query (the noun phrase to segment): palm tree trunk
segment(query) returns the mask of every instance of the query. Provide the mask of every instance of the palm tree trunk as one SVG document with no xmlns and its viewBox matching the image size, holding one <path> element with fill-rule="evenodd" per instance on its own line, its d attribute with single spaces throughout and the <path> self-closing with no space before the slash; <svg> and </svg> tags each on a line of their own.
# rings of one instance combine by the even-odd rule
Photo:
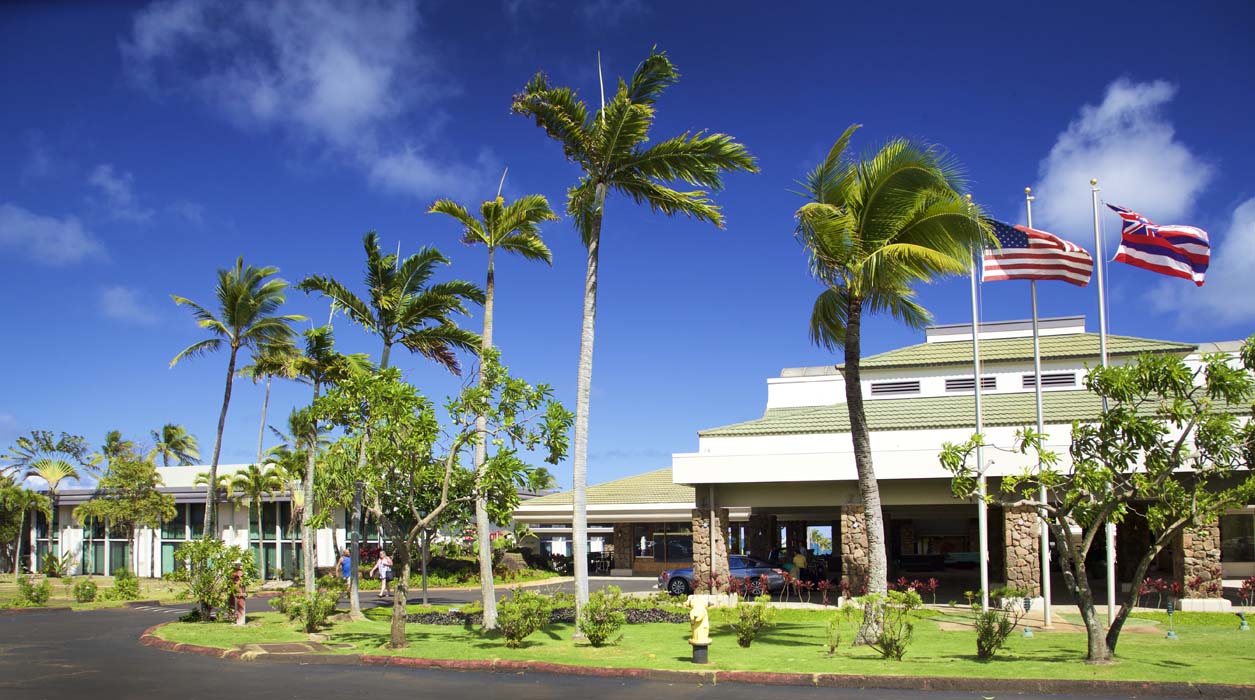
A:
<svg viewBox="0 0 1255 700">
<path fill-rule="evenodd" d="M 264 437 L 272 377 L 267 376 L 262 410 L 261 415 L 261 424 L 259 430 L 256 463 L 261 466 Z"/>
<path fill-rule="evenodd" d="M 576 617 L 577 621 L 589 596 L 587 548 L 587 466 L 588 432 L 598 277 L 600 235 L 604 213 L 606 184 L 597 184 L 594 216 L 590 229 L 587 244 L 587 262 L 579 362 L 578 367 L 576 409 L 573 450 L 573 477 L 574 485 L 572 538 L 573 560 L 576 594 Z"/>
<path fill-rule="evenodd" d="M 864 510 L 863 515 L 868 543 L 868 555 L 867 588 L 869 593 L 884 594 L 887 590 L 887 565 L 883 518 L 877 480 L 874 472 L 868 428 L 864 409 L 860 371 L 861 349 L 860 336 L 862 300 L 854 295 L 849 298 L 845 339 L 845 359 L 844 374 L 847 405 L 860 494 Z M 882 621 L 871 606 L 866 606 L 863 623 L 856 638 L 856 644 L 873 643 L 879 634 Z"/>
<path fill-rule="evenodd" d="M 301 520 L 304 588 L 307 595 L 312 595 L 316 592 L 315 569 L 316 544 L 314 540 L 314 534 L 310 524 L 314 511 L 314 483 L 318 434 L 318 423 L 314 419 L 309 442 L 304 482 L 302 486 L 304 494 L 304 505 Z M 313 385 L 315 403 L 319 397 L 320 385 L 316 379 Z"/>
<path fill-rule="evenodd" d="M 487 630 L 496 629 L 497 614 L 492 564 L 493 554 L 491 549 L 490 528 L 486 497 L 481 493 L 475 498 L 475 515 L 479 553 L 478 557 L 483 613 L 482 627 Z M 492 346 L 493 318 L 495 285 L 494 250 L 489 246 L 481 353 L 478 383 L 483 386 L 485 374 L 483 356 Z M 483 483 L 486 467 L 486 417 L 482 415 L 475 418 L 479 439 L 475 446 L 475 462 L 477 474 L 477 491 Z"/>
<path fill-rule="evenodd" d="M 15 543 L 14 556 L 14 578 L 15 582 L 20 577 L 21 559 L 21 546 L 23 527 L 24 529 L 26 506 L 19 511 L 19 526 L 17 531 L 17 535 Z"/>
<path fill-rule="evenodd" d="M 234 377 L 238 347 L 233 345 L 231 349 L 224 393 L 224 399 L 218 423 L 214 449 L 211 464 L 209 478 L 209 486 L 207 491 L 203 538 L 217 538 L 216 528 L 217 524 L 217 501 L 216 497 L 217 473 L 226 418 L 232 390 L 232 381 Z"/>
</svg>

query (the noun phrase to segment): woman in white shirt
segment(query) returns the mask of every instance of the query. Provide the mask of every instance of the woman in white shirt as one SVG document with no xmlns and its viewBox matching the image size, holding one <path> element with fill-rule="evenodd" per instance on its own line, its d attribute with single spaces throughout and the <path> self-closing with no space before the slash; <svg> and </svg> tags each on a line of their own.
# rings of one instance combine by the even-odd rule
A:
<svg viewBox="0 0 1255 700">
<path fill-rule="evenodd" d="M 386 552 L 381 551 L 380 555 L 370 573 L 371 576 L 377 573 L 381 583 L 381 589 L 378 597 L 383 597 L 390 594 L 389 588 L 390 582 L 393 577 L 393 561 Z"/>
</svg>

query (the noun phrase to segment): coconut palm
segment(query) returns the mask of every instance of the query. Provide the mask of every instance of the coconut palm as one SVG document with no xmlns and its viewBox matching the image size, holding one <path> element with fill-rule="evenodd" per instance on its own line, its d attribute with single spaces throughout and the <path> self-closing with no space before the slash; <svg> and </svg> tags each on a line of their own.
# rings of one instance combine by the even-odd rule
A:
<svg viewBox="0 0 1255 700">
<path fill-rule="evenodd" d="M 236 473 L 232 476 L 231 483 L 234 490 L 249 500 L 250 515 L 255 507 L 258 526 L 259 550 L 259 568 L 263 568 L 264 576 L 264 562 L 262 558 L 261 541 L 265 537 L 261 530 L 263 521 L 262 514 L 262 499 L 273 495 L 283 490 L 285 485 L 282 479 L 273 467 L 251 464 L 247 468 Z"/>
<path fill-rule="evenodd" d="M 811 342 L 834 351 L 843 349 L 846 400 L 868 541 L 868 592 L 885 593 L 887 569 L 883 519 L 864 410 L 860 371 L 862 317 L 868 313 L 885 313 L 914 328 L 923 328 L 931 316 L 917 301 L 914 285 L 967 271 L 973 254 L 989 234 L 974 210 L 959 194 L 963 186 L 954 164 L 939 149 L 893 138 L 877 152 L 864 159 L 849 158 L 845 152 L 857 125 L 847 128 L 822 162 L 805 176 L 803 195 L 809 201 L 797 211 L 796 237 L 807 247 L 813 274 L 825 287 L 814 303 L 810 323 Z M 874 639 L 880 621 L 869 614 L 859 635 L 861 640 Z"/>
<path fill-rule="evenodd" d="M 172 295 L 175 304 L 190 307 L 199 326 L 209 331 L 214 337 L 195 343 L 182 351 L 171 360 L 170 367 L 185 359 L 227 348 L 229 355 L 223 402 L 219 417 L 208 482 L 216 485 L 222 439 L 239 352 L 246 349 L 256 352 L 259 347 L 289 342 L 294 334 L 289 323 L 306 320 L 304 316 L 279 314 L 288 282 L 273 277 L 279 268 L 245 266 L 242 255 L 233 267 L 219 270 L 215 294 L 218 310 L 217 316 L 205 307 L 184 297 Z M 217 509 L 213 488 L 207 491 L 204 525 L 204 538 L 216 537 Z"/>
<path fill-rule="evenodd" d="M 207 488 L 212 483 L 216 483 L 216 488 L 211 491 L 222 493 L 229 502 L 235 502 L 236 498 L 234 485 L 232 481 L 232 475 L 228 474 L 218 474 L 215 479 L 211 480 L 211 476 L 209 472 L 199 472 L 194 479 L 193 485 L 198 487 L 203 486 Z"/>
<path fill-rule="evenodd" d="M 190 434 L 183 425 L 167 423 L 159 430 L 150 431 L 154 446 L 147 456 L 148 460 L 154 460 L 157 456 L 161 457 L 163 466 L 169 467 L 172 458 L 180 465 L 191 465 L 200 459 L 198 442 L 194 435 Z"/>
<path fill-rule="evenodd" d="M 294 344 L 288 341 L 275 344 L 269 343 L 259 346 L 254 354 L 252 362 L 239 370 L 239 375 L 248 378 L 255 384 L 263 380 L 265 381 L 265 387 L 257 447 L 256 461 L 260 462 L 263 454 L 263 444 L 266 426 L 268 406 L 273 378 L 292 379 L 297 378 L 295 363 L 299 353 Z"/>
<path fill-rule="evenodd" d="M 366 254 L 366 285 L 369 291 L 369 300 L 363 300 L 334 278 L 316 275 L 306 278 L 298 287 L 307 292 L 318 292 L 332 300 L 333 305 L 384 342 L 379 365 L 382 370 L 389 366 L 392 347 L 398 343 L 410 350 L 436 362 L 455 374 L 461 374 L 454 350 L 477 351 L 481 342 L 478 335 L 457 326 L 452 320 L 453 315 L 467 315 L 466 302 L 484 304 L 484 293 L 474 283 L 458 280 L 428 284 L 438 266 L 450 263 L 436 248 L 424 248 L 403 260 L 392 254 L 382 254 L 377 234 L 373 230 L 365 235 L 363 243 Z"/>
<path fill-rule="evenodd" d="M 109 430 L 106 435 L 99 452 L 93 453 L 90 458 L 89 463 L 96 466 L 110 464 L 117 458 L 131 454 L 135 449 L 134 441 L 123 439 L 121 431 L 117 430 Z"/>
<path fill-rule="evenodd" d="M 574 492 L 573 542 L 577 609 L 588 600 L 586 487 L 589 404 L 598 279 L 599 251 L 605 200 L 611 190 L 669 216 L 680 214 L 723 227 L 723 217 L 719 207 L 710 200 L 707 192 L 721 189 L 723 173 L 739 170 L 756 173 L 756 162 L 743 146 L 726 134 L 686 133 L 647 146 L 655 114 L 655 103 L 667 87 L 677 82 L 679 75 L 664 53 L 654 50 L 637 68 L 628 81 L 620 80 L 616 93 L 594 116 L 573 89 L 550 85 L 544 73 L 538 73 L 513 100 L 513 111 L 533 119 L 549 136 L 559 142 L 567 159 L 575 162 L 583 172 L 579 182 L 568 190 L 567 209 L 587 249 L 587 258 L 573 450 Z M 700 189 L 680 192 L 670 186 L 681 182 Z"/>
<path fill-rule="evenodd" d="M 481 203 L 479 218 L 474 217 L 465 207 L 449 199 L 437 200 L 428 213 L 441 213 L 453 218 L 461 225 L 462 241 L 469 245 L 483 244 L 487 250 L 487 266 L 481 355 L 492 346 L 495 287 L 495 253 L 499 250 L 517 254 L 529 260 L 552 264 L 552 254 L 540 237 L 539 224 L 558 219 L 543 195 L 528 195 L 509 204 L 498 194 L 498 198 Z M 479 568 L 483 606 L 482 626 L 486 629 L 496 629 L 496 599 L 494 589 L 490 528 L 486 498 L 480 494 L 474 502 L 479 556 Z M 485 419 L 481 415 L 476 422 L 481 435 L 475 446 L 475 468 L 482 478 L 486 456 Z M 484 367 L 480 363 L 479 382 L 483 382 Z"/>
</svg>

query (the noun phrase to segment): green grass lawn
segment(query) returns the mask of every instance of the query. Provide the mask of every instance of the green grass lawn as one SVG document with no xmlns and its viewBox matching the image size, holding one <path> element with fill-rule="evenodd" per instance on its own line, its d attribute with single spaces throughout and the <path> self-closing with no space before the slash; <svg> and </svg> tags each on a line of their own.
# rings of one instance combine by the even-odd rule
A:
<svg viewBox="0 0 1255 700">
<path fill-rule="evenodd" d="M 871 648 L 842 646 L 833 657 L 825 652 L 826 624 L 833 612 L 778 610 L 775 623 L 748 649 L 740 648 L 717 612 L 712 617 L 711 663 L 705 669 L 785 672 L 968 677 L 1172 681 L 1255 684 L 1255 632 L 1238 632 L 1235 624 L 1188 625 L 1178 629 L 1180 641 L 1168 641 L 1159 633 L 1121 635 L 1117 664 L 1091 667 L 1082 663 L 1086 648 L 1084 634 L 1039 632 L 1030 640 L 1015 634 L 995 661 L 981 662 L 976 659 L 974 631 L 942 631 L 932 618 L 917 620 L 915 638 L 903 663 L 883 660 Z M 452 659 L 510 659 L 599 666 L 693 670 L 686 624 L 649 624 L 625 626 L 620 644 L 599 649 L 571 642 L 572 625 L 554 624 L 531 636 L 523 649 L 506 649 L 499 635 L 459 626 L 408 625 L 409 649 L 386 649 L 389 629 L 385 620 L 335 623 L 327 631 L 329 642 L 351 646 L 333 653 L 364 653 Z M 231 625 L 178 623 L 160 628 L 159 636 L 174 641 L 229 649 L 243 643 L 301 641 L 308 638 L 276 613 L 260 613 L 243 629 Z"/>
<path fill-rule="evenodd" d="M 121 606 L 129 601 L 103 600 L 104 594 L 113 587 L 113 576 L 94 576 L 90 578 L 98 587 L 96 601 L 89 603 L 77 603 L 74 599 L 72 591 L 73 584 L 90 577 L 78 576 L 79 577 L 56 578 L 50 579 L 52 586 L 51 595 L 47 607 L 71 607 L 76 610 L 85 610 Z M 151 579 L 140 579 L 140 593 L 139 600 L 157 600 L 163 603 L 185 602 L 180 600 L 179 593 L 186 589 L 186 585 Z M 0 576 L 0 608 L 11 606 L 17 597 L 17 588 L 11 575 Z"/>
</svg>

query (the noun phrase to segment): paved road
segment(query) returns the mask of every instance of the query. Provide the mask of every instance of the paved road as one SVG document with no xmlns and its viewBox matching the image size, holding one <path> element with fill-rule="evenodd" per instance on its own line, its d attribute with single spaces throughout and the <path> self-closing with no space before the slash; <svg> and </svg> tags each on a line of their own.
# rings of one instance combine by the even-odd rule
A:
<svg viewBox="0 0 1255 700">
<path fill-rule="evenodd" d="M 900 700 L 980 700 L 983 694 L 773 687 L 732 684 L 702 687 L 697 684 L 571 677 L 541 674 L 491 674 L 349 666 L 281 664 L 231 661 L 162 651 L 138 645 L 137 638 L 146 627 L 175 618 L 178 613 L 164 609 L 111 609 L 72 613 L 40 613 L 0 616 L 0 698 L 7 700 L 61 699 L 98 700 L 157 698 L 221 700 L 226 698 L 319 700 L 323 698 L 460 698 L 525 700 L 556 697 L 607 700 L 677 700 L 689 698 L 728 700 L 778 698 L 785 700 Z"/>
</svg>

